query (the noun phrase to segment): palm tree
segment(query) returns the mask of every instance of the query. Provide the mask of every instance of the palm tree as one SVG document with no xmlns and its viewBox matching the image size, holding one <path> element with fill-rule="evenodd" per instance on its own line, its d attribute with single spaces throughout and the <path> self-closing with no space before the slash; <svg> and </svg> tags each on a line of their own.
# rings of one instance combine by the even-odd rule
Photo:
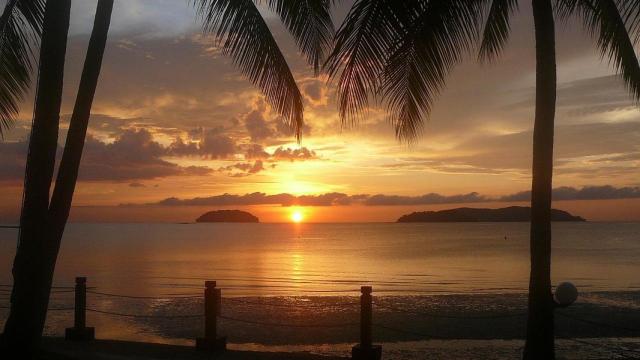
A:
<svg viewBox="0 0 640 360">
<path fill-rule="evenodd" d="M 444 86 L 448 72 L 471 50 L 479 46 L 479 58 L 483 61 L 494 60 L 500 53 L 509 37 L 511 16 L 518 10 L 519 0 L 356 0 L 337 33 L 335 47 L 325 65 L 331 79 L 337 78 L 339 111 L 343 122 L 348 124 L 357 123 L 372 97 L 381 100 L 387 108 L 398 139 L 410 141 L 417 137 L 437 95 Z M 531 268 L 525 359 L 554 359 L 554 304 L 550 282 L 551 230 L 550 218 L 553 163 L 553 145 L 556 92 L 555 16 L 564 19 L 575 16 L 582 21 L 587 32 L 594 36 L 603 56 L 607 57 L 621 76 L 634 99 L 640 100 L 640 69 L 629 34 L 640 34 L 640 2 L 620 0 L 531 0 L 535 27 L 536 59 L 536 107 L 534 124 L 530 244 Z"/>
<path fill-rule="evenodd" d="M 212 33 L 222 45 L 223 54 L 231 57 L 238 68 L 251 81 L 262 90 L 267 100 L 294 131 L 298 140 L 300 140 L 304 123 L 303 116 L 303 98 L 287 63 L 265 20 L 259 11 L 259 5 L 264 5 L 277 15 L 295 39 L 297 45 L 317 74 L 326 54 L 329 50 L 334 33 L 334 26 L 330 15 L 331 5 L 336 0 L 193 0 L 199 15 L 203 21 L 204 32 Z"/>
<path fill-rule="evenodd" d="M 31 82 L 32 67 L 34 59 L 33 52 L 33 44 L 38 42 L 41 36 L 44 13 L 44 0 L 25 1 L 21 0 L 8 0 L 0 20 L 0 135 L 13 123 L 19 110 L 19 103 L 23 98 Z"/>
<path fill-rule="evenodd" d="M 11 297 L 11 311 L 6 323 L 2 341 L 9 349 L 9 353 L 28 352 L 34 351 L 43 329 L 52 278 L 41 269 L 46 258 L 45 252 L 47 236 L 45 226 L 49 202 L 49 192 L 54 170 L 63 82 L 64 63 L 71 4 L 70 0 L 47 1 L 45 6 L 40 54 L 39 76 L 33 123 L 25 174 L 23 206 L 20 221 L 19 244 L 13 266 L 14 284 Z M 10 68 L 2 75 L 11 75 Z"/>
<path fill-rule="evenodd" d="M 31 44 L 42 34 L 38 88 L 34 118 L 25 178 L 25 197 L 22 210 L 20 239 L 13 270 L 14 278 L 10 315 L 6 323 L 1 345 L 7 346 L 9 351 L 34 351 L 42 333 L 56 260 L 73 197 L 92 104 L 100 71 L 114 0 L 98 0 L 95 23 L 91 37 L 64 151 L 51 201 L 49 195 L 55 160 L 70 4 L 70 0 L 9 0 L 0 21 L 0 62 L 7 66 L 0 67 L 0 119 L 2 127 L 10 125 L 18 111 L 18 103 L 28 89 L 31 72 Z M 205 30 L 214 32 L 224 43 L 223 49 L 252 81 L 262 89 L 271 105 L 290 123 L 299 140 L 303 123 L 302 97 L 289 68 L 255 3 L 248 1 L 196 1 L 198 10 L 204 20 Z M 297 43 L 317 73 L 333 35 L 334 30 L 329 11 L 329 2 L 322 0 L 296 1 L 268 1 L 268 7 L 277 13 L 296 39 Z"/>
</svg>

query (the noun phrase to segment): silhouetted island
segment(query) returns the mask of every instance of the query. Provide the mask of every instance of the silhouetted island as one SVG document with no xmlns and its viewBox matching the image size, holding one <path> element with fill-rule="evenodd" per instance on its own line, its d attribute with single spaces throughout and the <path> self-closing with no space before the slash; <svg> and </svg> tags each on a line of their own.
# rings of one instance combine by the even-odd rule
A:
<svg viewBox="0 0 640 360">
<path fill-rule="evenodd" d="M 401 216 L 396 222 L 526 222 L 531 220 L 531 207 L 523 207 L 513 206 L 509 207 L 496 209 L 470 208 L 460 208 L 438 211 L 415 212 L 410 214 Z M 551 221 L 587 221 L 579 216 L 575 216 L 565 211 L 553 209 L 551 210 Z"/>
<path fill-rule="evenodd" d="M 239 210 L 216 210 L 205 213 L 198 218 L 197 217 L 196 222 L 200 223 L 205 222 L 218 222 L 241 223 L 259 223 L 259 219 L 255 216 L 248 212 L 243 211 Z"/>
</svg>

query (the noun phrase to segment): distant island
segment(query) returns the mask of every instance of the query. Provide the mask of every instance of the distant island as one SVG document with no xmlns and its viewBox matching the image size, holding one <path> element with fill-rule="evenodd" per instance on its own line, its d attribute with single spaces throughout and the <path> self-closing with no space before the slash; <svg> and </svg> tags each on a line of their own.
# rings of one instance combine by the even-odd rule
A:
<svg viewBox="0 0 640 360">
<path fill-rule="evenodd" d="M 408 222 L 526 222 L 531 220 L 531 207 L 520 207 L 514 206 L 509 207 L 496 209 L 470 208 L 460 208 L 438 211 L 434 211 L 416 212 L 402 216 L 396 221 L 405 223 Z M 572 215 L 564 210 L 551 209 L 551 221 L 572 221 L 577 222 L 586 221 L 584 218 Z"/>
<path fill-rule="evenodd" d="M 214 210 L 206 213 L 197 218 L 195 222 L 200 223 L 225 222 L 229 223 L 259 223 L 259 219 L 255 216 L 248 212 L 243 211 L 239 210 Z"/>
</svg>

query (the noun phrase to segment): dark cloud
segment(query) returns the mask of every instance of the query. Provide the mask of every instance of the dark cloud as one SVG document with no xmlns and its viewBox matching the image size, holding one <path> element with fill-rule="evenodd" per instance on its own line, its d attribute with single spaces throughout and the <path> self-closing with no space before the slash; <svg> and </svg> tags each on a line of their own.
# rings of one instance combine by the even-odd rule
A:
<svg viewBox="0 0 640 360">
<path fill-rule="evenodd" d="M 0 142 L 0 181 L 21 181 L 24 177 L 26 156 L 28 145 L 26 141 L 8 142 Z"/>
<path fill-rule="evenodd" d="M 351 195 L 336 192 L 317 195 L 305 195 L 297 196 L 286 193 L 271 195 L 259 192 L 242 195 L 225 194 L 207 197 L 200 197 L 189 199 L 180 199 L 172 197 L 149 205 L 186 206 L 196 205 L 201 206 L 244 206 L 248 205 L 315 206 L 340 206 L 355 205 L 378 206 L 400 206 L 479 203 L 490 202 L 515 202 L 530 201 L 530 192 L 524 191 L 513 194 L 497 197 L 485 196 L 475 192 L 455 195 L 444 195 L 433 193 L 417 196 L 383 195 L 385 194 L 369 195 L 365 194 Z M 595 200 L 640 198 L 640 187 L 626 187 L 618 188 L 608 185 L 604 186 L 589 186 L 578 189 L 571 187 L 562 187 L 554 189 L 554 201 L 569 200 Z"/>
<path fill-rule="evenodd" d="M 210 168 L 193 166 L 187 167 L 182 167 L 162 159 L 166 152 L 166 148 L 154 140 L 151 134 L 146 130 L 126 130 L 112 143 L 105 143 L 89 135 L 86 140 L 79 172 L 79 181 L 127 181 L 157 178 L 180 175 L 204 175 L 211 172 Z M 0 142 L 0 180 L 9 181 L 22 181 L 24 174 L 24 165 L 26 161 L 27 144 L 25 140 L 18 142 Z M 63 153 L 60 146 L 57 152 L 58 160 Z"/>
<path fill-rule="evenodd" d="M 231 165 L 219 168 L 218 171 L 223 172 L 227 172 L 229 176 L 234 177 L 242 177 L 247 176 L 258 173 L 265 170 L 262 160 L 256 160 L 253 164 L 249 162 L 247 163 L 238 163 Z"/>
<path fill-rule="evenodd" d="M 147 186 L 143 184 L 138 182 L 133 182 L 129 184 L 129 187 L 136 188 L 143 188 Z"/>
<path fill-rule="evenodd" d="M 244 122 L 245 127 L 251 138 L 252 142 L 260 142 L 266 139 L 268 139 L 274 136 L 275 132 L 271 125 L 264 117 L 263 112 L 256 110 L 252 111 L 245 117 Z"/>
<path fill-rule="evenodd" d="M 179 137 L 174 140 L 167 149 L 167 154 L 175 156 L 197 156 L 212 159 L 224 159 L 230 157 L 236 153 L 237 149 L 236 142 L 229 136 L 224 133 L 224 128 L 217 128 L 206 130 L 200 128 L 189 131 L 189 140 L 185 141 Z"/>
<path fill-rule="evenodd" d="M 618 199 L 627 199 L 640 198 L 640 187 L 616 187 L 608 185 L 602 186 L 586 186 L 580 189 L 569 187 L 561 187 L 553 189 L 553 200 L 557 201 L 564 200 L 595 200 Z M 511 201 L 528 201 L 531 197 L 531 191 L 524 191 L 521 192 L 505 196 L 499 198 L 500 201 L 510 202 Z"/>
<path fill-rule="evenodd" d="M 265 151 L 265 150 L 262 145 L 256 144 L 250 144 L 245 151 L 245 158 L 248 159 L 267 159 L 272 155 Z"/>
<path fill-rule="evenodd" d="M 182 167 L 162 159 L 162 156 L 166 155 L 166 149 L 153 139 L 152 135 L 146 130 L 128 130 L 124 132 L 111 144 L 104 143 L 90 136 L 87 139 L 80 170 L 79 179 L 87 181 L 124 181 L 140 179 L 149 179 L 180 175 L 203 175 L 209 173 L 211 169 L 204 167 Z"/>
<path fill-rule="evenodd" d="M 208 131 L 200 144 L 200 150 L 203 155 L 209 158 L 216 159 L 225 158 L 233 155 L 236 151 L 236 145 L 234 140 L 228 136 L 215 131 Z"/>
<path fill-rule="evenodd" d="M 374 206 L 383 205 L 413 205 L 436 204 L 462 203 L 485 202 L 490 199 L 475 192 L 467 194 L 456 195 L 450 196 L 446 196 L 434 193 L 427 194 L 419 196 L 407 196 L 385 195 L 379 194 L 370 197 L 364 201 L 365 204 Z"/>
<path fill-rule="evenodd" d="M 272 159 L 279 160 L 286 160 L 293 161 L 317 159 L 318 158 L 315 152 L 305 147 L 301 147 L 297 149 L 278 147 L 272 155 Z"/>
</svg>

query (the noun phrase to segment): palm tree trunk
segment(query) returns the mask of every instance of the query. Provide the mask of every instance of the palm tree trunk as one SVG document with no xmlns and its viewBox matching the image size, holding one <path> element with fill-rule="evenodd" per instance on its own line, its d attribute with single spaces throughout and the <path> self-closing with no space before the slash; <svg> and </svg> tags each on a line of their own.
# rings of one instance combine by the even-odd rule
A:
<svg viewBox="0 0 640 360">
<path fill-rule="evenodd" d="M 528 305 L 529 309 L 527 327 L 527 335 L 524 355 L 524 359 L 554 359 L 554 303 L 551 288 L 551 223 L 550 219 L 552 194 L 553 152 L 554 124 L 556 99 L 556 70 L 554 21 L 551 0 L 532 0 L 536 43 L 536 104 L 533 146 L 532 196 L 531 204 L 532 212 L 530 235 L 531 268 Z"/>
<path fill-rule="evenodd" d="M 47 239 L 46 224 L 49 201 L 49 193 L 54 170 L 59 124 L 59 115 L 62 97 L 64 66 L 71 4 L 70 0 L 53 0 L 46 4 L 40 55 L 39 78 L 33 123 L 26 166 L 23 205 L 20 223 L 21 228 L 18 245 L 13 267 L 14 284 L 11 299 L 11 310 L 4 329 L 3 342 L 9 349 L 10 353 L 22 353 L 21 358 L 31 357 L 36 349 L 43 330 L 49 298 L 51 279 L 44 270 L 42 261 Z"/>
<path fill-rule="evenodd" d="M 99 0 L 97 7 L 93 28 L 84 65 L 83 71 L 67 136 L 66 143 L 58 172 L 49 210 L 49 240 L 46 255 L 49 266 L 49 275 L 53 275 L 56 261 L 62 237 L 70 211 L 84 145 L 92 105 L 100 73 L 110 23 L 114 0 Z"/>
</svg>

